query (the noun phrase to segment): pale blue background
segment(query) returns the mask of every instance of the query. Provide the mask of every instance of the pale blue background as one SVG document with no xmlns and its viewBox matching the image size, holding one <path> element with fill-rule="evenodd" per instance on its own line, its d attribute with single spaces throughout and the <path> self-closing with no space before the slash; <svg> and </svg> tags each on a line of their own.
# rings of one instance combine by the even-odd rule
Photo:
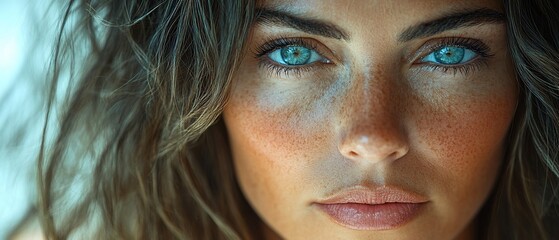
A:
<svg viewBox="0 0 559 240">
<path fill-rule="evenodd" d="M 8 233 L 21 219 L 31 206 L 35 204 L 35 154 L 38 147 L 43 114 L 40 110 L 42 102 L 39 93 L 42 79 L 40 77 L 44 71 L 50 51 L 47 47 L 51 42 L 54 25 L 49 19 L 55 19 L 46 14 L 48 1 L 32 0 L 0 0 L 0 160 L 0 239 L 6 239 Z M 21 124 L 26 124 L 25 138 L 15 143 L 12 137 Z"/>
</svg>

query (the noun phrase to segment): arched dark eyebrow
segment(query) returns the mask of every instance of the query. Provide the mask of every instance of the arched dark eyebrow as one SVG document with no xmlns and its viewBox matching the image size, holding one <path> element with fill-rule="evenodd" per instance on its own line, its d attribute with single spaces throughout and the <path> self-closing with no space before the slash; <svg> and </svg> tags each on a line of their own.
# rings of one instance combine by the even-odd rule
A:
<svg viewBox="0 0 559 240">
<path fill-rule="evenodd" d="M 404 42 L 419 38 L 427 37 L 442 32 L 459 28 L 490 23 L 498 23 L 505 22 L 506 18 L 503 14 L 495 10 L 484 8 L 471 10 L 459 11 L 448 14 L 433 20 L 410 27 L 403 31 L 398 37 L 398 42 Z M 341 40 L 350 41 L 350 36 L 347 31 L 333 23 L 323 20 L 300 17 L 285 11 L 266 8 L 257 8 L 255 22 L 262 24 L 280 25 L 292 28 L 311 34 Z"/>
<path fill-rule="evenodd" d="M 284 11 L 265 8 L 256 9 L 255 23 L 278 25 L 289 27 L 314 35 L 318 35 L 330 38 L 341 39 L 348 41 L 349 37 L 348 33 L 338 26 L 332 23 L 322 20 L 299 17 Z"/>
<path fill-rule="evenodd" d="M 416 25 L 408 28 L 401 33 L 398 38 L 398 42 L 404 42 L 419 38 L 422 38 L 437 34 L 442 32 L 459 28 L 484 24 L 491 23 L 501 23 L 506 21 L 505 15 L 495 10 L 484 8 L 472 10 L 451 13 L 437 19 Z"/>
</svg>

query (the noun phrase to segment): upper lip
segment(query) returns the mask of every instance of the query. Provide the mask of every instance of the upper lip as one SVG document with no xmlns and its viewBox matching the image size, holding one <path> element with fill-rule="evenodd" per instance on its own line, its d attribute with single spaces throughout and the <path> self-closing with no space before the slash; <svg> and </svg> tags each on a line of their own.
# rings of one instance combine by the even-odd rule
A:
<svg viewBox="0 0 559 240">
<path fill-rule="evenodd" d="M 388 186 L 383 186 L 372 188 L 361 186 L 357 186 L 355 187 L 347 188 L 337 192 L 326 198 L 318 201 L 319 204 L 342 204 L 347 203 L 368 204 L 372 205 L 390 203 L 423 203 L 428 201 L 426 198 L 419 194 L 403 190 L 399 188 Z"/>
</svg>

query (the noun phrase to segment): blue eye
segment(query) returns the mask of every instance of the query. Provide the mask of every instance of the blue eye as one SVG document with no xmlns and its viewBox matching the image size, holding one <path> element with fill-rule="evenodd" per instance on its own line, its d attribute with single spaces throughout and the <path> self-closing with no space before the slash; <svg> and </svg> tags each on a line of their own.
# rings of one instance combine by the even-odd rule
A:
<svg viewBox="0 0 559 240">
<path fill-rule="evenodd" d="M 428 62 L 435 63 L 443 65 L 457 65 L 466 63 L 475 58 L 478 55 L 473 51 L 465 47 L 451 46 L 444 46 L 432 52 L 428 55 L 421 59 L 421 62 Z"/>
<path fill-rule="evenodd" d="M 271 60 L 278 63 L 282 65 L 287 65 L 294 66 L 310 64 L 319 61 L 327 62 L 328 60 L 323 57 L 314 50 L 303 46 L 297 45 L 289 45 L 277 49 L 269 53 L 268 56 Z"/>
</svg>

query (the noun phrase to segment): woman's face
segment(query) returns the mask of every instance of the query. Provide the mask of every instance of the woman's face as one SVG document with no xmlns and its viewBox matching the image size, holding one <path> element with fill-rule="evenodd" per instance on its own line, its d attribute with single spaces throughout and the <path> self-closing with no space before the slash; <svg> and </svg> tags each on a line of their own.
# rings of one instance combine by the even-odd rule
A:
<svg viewBox="0 0 559 240">
<path fill-rule="evenodd" d="M 244 195 L 263 221 L 270 235 L 278 235 L 286 239 L 434 239 L 468 239 L 475 234 L 474 218 L 492 190 L 504 153 L 506 135 L 516 108 L 517 92 L 514 72 L 507 52 L 505 27 L 500 1 L 472 0 L 381 1 L 307 0 L 292 1 L 270 0 L 259 4 L 263 11 L 253 25 L 247 52 L 235 77 L 230 100 L 223 115 L 229 135 L 237 178 Z"/>
</svg>

